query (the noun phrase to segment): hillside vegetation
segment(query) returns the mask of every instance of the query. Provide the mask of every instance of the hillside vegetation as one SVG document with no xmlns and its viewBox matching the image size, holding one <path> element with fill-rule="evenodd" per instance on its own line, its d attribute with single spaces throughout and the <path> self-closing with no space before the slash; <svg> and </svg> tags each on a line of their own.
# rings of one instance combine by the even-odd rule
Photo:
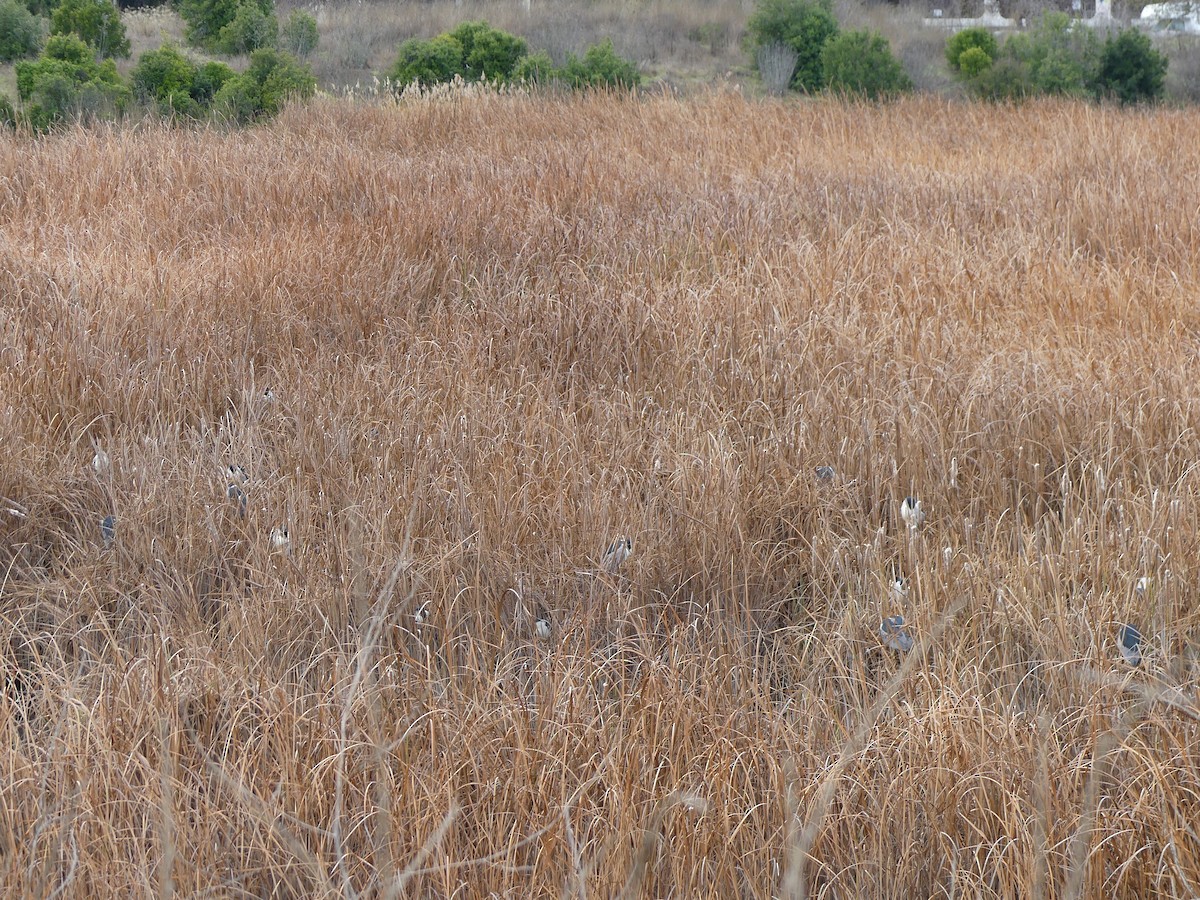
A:
<svg viewBox="0 0 1200 900">
<path fill-rule="evenodd" d="M 7 648 L 0 713 L 0 882 L 7 896 L 418 896 L 1142 896 L 1195 894 L 1200 886 L 1200 731 L 1197 727 L 1200 246 L 1195 114 L 1040 101 L 1017 108 L 908 97 L 890 105 L 752 102 L 730 92 L 688 98 L 534 97 L 466 89 L 392 103 L 317 100 L 255 130 L 73 128 L 37 140 L 0 132 L 0 644 Z M 917 645 L 903 656 L 881 646 L 880 618 L 902 613 Z M 1147 635 L 1141 667 L 1121 662 L 1115 639 L 1123 621 Z M 919 496 L 928 519 L 910 535 L 897 515 L 905 495 Z M 606 568 L 605 547 L 630 536 L 633 555 Z"/>
</svg>

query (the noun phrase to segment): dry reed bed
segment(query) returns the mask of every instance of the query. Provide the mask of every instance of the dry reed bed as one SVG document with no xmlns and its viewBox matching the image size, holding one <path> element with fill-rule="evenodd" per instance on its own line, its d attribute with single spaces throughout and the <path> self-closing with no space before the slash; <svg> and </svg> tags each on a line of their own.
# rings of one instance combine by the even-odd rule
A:
<svg viewBox="0 0 1200 900">
<path fill-rule="evenodd" d="M 1200 886 L 1196 688 L 1198 251 L 1197 116 L 1044 103 L 1002 110 L 919 99 L 881 108 L 833 103 L 754 103 L 720 94 L 687 101 L 462 95 L 390 106 L 320 102 L 250 132 L 77 131 L 42 140 L 0 137 L 0 545 L 8 694 L 0 828 L 5 892 L 100 896 L 179 892 L 261 896 L 558 894 L 675 896 L 1190 895 Z M 905 611 L 927 651 L 900 666 L 877 646 L 880 614 Z M 1132 674 L 1115 661 L 1114 621 L 1129 619 L 1151 637 L 1148 666 Z M 923 498 L 931 520 L 914 540 L 901 534 L 896 503 L 910 491 Z M 605 543 L 631 533 L 636 553 L 615 576 L 595 571 Z M 250 470 L 248 516 L 224 497 L 230 461 Z M 267 531 L 288 522 L 292 555 L 271 555 Z M 532 636 L 538 604 L 555 620 L 550 642 Z M 116 546 L 103 550 L 98 519 L 117 513 Z M 888 597 L 895 573 L 913 579 L 907 605 Z M 93 443 L 112 455 L 112 473 L 92 473 Z M 812 477 L 822 463 L 839 473 L 828 489 Z"/>
</svg>

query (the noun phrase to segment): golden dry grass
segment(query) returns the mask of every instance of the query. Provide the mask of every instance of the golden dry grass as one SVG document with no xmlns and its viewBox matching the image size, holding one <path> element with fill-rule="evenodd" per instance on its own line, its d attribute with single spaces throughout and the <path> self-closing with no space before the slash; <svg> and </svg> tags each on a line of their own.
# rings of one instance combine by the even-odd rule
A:
<svg viewBox="0 0 1200 900">
<path fill-rule="evenodd" d="M 1128 112 L 1060 102 L 1005 109 L 914 98 L 890 107 L 748 101 L 731 93 L 679 99 L 536 98 L 463 92 L 392 105 L 321 101 L 254 131 L 76 130 L 36 141 L 0 135 L 0 554 L 6 699 L 1 701 L 0 882 L 8 896 L 422 896 L 1171 896 L 1200 890 L 1200 732 L 1195 724 L 1200 416 L 1197 398 L 1200 119 L 1191 111 Z M 905 612 L 919 643 L 902 665 L 879 647 L 880 615 Z M 1116 659 L 1115 622 L 1129 620 L 1149 635 L 1147 664 L 1133 673 Z M 914 538 L 901 533 L 896 506 L 907 493 L 921 496 L 930 520 Z M 615 575 L 598 566 L 609 539 L 631 534 L 635 553 Z M 228 464 L 249 470 L 247 517 L 226 496 Z M 291 555 L 272 554 L 268 532 L 289 525 Z M 544 606 L 555 634 L 539 641 L 530 620 Z M 115 546 L 104 550 L 98 521 L 118 516 Z M 907 604 L 888 594 L 896 573 L 913 582 Z M 92 472 L 94 445 L 111 455 L 112 472 Z M 838 471 L 831 487 L 812 476 L 825 463 Z"/>
</svg>

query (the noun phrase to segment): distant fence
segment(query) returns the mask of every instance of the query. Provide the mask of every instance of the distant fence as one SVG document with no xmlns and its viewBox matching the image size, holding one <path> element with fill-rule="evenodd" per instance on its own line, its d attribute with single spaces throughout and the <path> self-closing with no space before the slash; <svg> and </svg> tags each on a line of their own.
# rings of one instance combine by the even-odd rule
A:
<svg viewBox="0 0 1200 900">
<path fill-rule="evenodd" d="M 1189 0 L 1176 0 L 1176 2 L 1150 4 L 1143 9 L 1140 17 L 1132 22 L 1135 27 L 1151 32 L 1200 34 L 1200 3 Z M 984 10 L 982 15 L 977 17 L 943 17 L 941 9 L 934 9 L 932 15 L 922 20 L 925 26 L 957 31 L 974 27 L 981 27 L 991 30 L 999 30 L 1025 27 L 1026 21 L 1006 17 L 1001 14 L 996 0 L 984 0 Z M 1085 26 L 1107 28 L 1119 23 L 1112 16 L 1111 0 L 1096 0 L 1096 7 L 1093 16 L 1076 20 Z"/>
</svg>

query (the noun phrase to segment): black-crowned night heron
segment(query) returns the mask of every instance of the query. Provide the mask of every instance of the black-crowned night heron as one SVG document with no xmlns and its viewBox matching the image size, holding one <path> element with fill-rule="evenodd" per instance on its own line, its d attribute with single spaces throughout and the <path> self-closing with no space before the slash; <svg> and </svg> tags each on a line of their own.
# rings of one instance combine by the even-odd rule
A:
<svg viewBox="0 0 1200 900">
<path fill-rule="evenodd" d="M 1135 626 L 1128 624 L 1120 624 L 1118 631 L 1118 647 L 1121 655 L 1125 662 L 1134 667 L 1139 666 L 1142 659 L 1142 649 L 1144 642 L 1143 636 Z"/>
<path fill-rule="evenodd" d="M 430 617 L 432 613 L 432 601 L 426 600 L 419 606 L 413 615 L 413 619 L 415 626 L 419 628 L 429 622 Z"/>
<path fill-rule="evenodd" d="M 536 636 L 541 639 L 550 639 L 552 632 L 552 626 L 548 611 L 540 608 L 534 623 L 534 631 Z"/>
<path fill-rule="evenodd" d="M 893 615 L 883 619 L 879 629 L 879 634 L 886 648 L 899 653 L 907 653 L 914 647 L 914 641 L 905 628 L 905 622 L 902 615 Z"/>
<path fill-rule="evenodd" d="M 622 564 L 632 554 L 632 539 L 627 537 L 619 537 L 611 543 L 605 553 L 602 561 L 603 567 L 609 574 L 614 574 Z"/>
<path fill-rule="evenodd" d="M 814 474 L 818 483 L 825 485 L 831 484 L 835 480 L 836 473 L 833 467 L 828 465 L 823 465 L 815 467 Z"/>
<path fill-rule="evenodd" d="M 102 519 L 100 523 L 100 530 L 103 543 L 106 550 L 113 546 L 115 540 L 116 518 L 114 514 L 109 514 Z"/>
<path fill-rule="evenodd" d="M 111 473 L 112 465 L 110 456 L 102 449 L 97 448 L 92 460 L 92 465 L 95 472 L 99 477 L 108 477 Z"/>
<path fill-rule="evenodd" d="M 227 489 L 227 497 L 237 504 L 239 517 L 245 518 L 248 505 L 248 498 L 244 490 L 238 484 L 230 484 Z"/>
<path fill-rule="evenodd" d="M 288 554 L 290 547 L 290 538 L 289 531 L 286 525 L 282 525 L 272 528 L 270 534 L 270 542 L 273 553 Z"/>
<path fill-rule="evenodd" d="M 916 530 L 922 527 L 925 521 L 926 516 L 920 500 L 912 496 L 907 496 L 902 502 L 900 509 L 901 518 L 907 527 L 911 530 Z"/>
</svg>

